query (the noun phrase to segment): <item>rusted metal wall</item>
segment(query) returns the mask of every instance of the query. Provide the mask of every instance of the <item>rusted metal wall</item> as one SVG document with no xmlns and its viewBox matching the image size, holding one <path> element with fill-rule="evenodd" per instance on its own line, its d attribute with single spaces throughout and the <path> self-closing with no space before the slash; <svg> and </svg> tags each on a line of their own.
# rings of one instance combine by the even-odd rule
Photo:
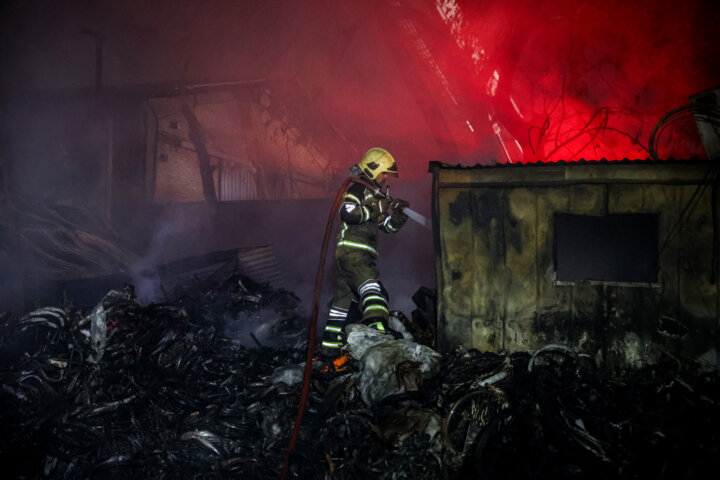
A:
<svg viewBox="0 0 720 480">
<path fill-rule="evenodd" d="M 594 162 L 484 167 L 461 167 L 432 162 L 430 169 L 434 176 L 433 201 L 438 283 L 438 344 L 444 352 L 461 345 L 491 351 L 531 351 L 549 343 L 561 343 L 593 355 L 607 365 L 645 364 L 661 348 L 712 364 L 717 362 L 718 320 L 718 287 L 711 281 L 713 257 L 712 184 L 717 175 L 717 166 L 709 162 Z M 566 284 L 556 281 L 553 245 L 553 217 L 555 213 L 598 215 L 625 213 L 647 213 L 658 214 L 659 282 L 651 284 L 592 282 Z"/>
</svg>

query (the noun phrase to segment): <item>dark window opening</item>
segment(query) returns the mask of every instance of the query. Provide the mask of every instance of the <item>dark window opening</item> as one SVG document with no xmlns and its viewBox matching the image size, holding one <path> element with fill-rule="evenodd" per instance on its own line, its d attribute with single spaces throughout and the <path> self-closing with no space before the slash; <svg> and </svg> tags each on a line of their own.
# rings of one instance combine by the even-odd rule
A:
<svg viewBox="0 0 720 480">
<path fill-rule="evenodd" d="M 554 218 L 554 257 L 558 281 L 575 282 L 591 281 L 641 283 L 656 283 L 658 279 L 658 214 L 614 214 L 602 216 L 596 216 L 555 213 Z"/>
</svg>

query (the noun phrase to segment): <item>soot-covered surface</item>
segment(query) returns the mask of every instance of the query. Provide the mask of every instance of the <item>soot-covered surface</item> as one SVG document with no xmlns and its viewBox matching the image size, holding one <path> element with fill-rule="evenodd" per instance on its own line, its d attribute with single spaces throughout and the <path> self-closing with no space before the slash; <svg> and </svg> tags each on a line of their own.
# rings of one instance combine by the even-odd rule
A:
<svg viewBox="0 0 720 480">
<path fill-rule="evenodd" d="M 3 319 L 0 377 L 0 455 L 10 478 L 279 478 L 300 395 L 307 323 L 297 297 L 288 291 L 275 290 L 233 273 L 219 284 L 195 286 L 170 304 L 139 304 L 131 287 L 109 292 L 96 308 L 86 311 L 48 306 L 17 319 Z M 563 346 L 550 346 L 533 353 L 496 354 L 464 349 L 444 355 L 432 372 L 420 375 L 411 361 L 395 368 L 399 389 L 369 406 L 363 402 L 363 359 L 353 360 L 340 372 L 314 367 L 308 406 L 291 462 L 290 478 L 367 479 L 556 478 L 698 478 L 703 468 L 718 468 L 720 377 L 666 353 L 659 364 L 610 376 L 597 369 L 592 359 Z"/>
</svg>

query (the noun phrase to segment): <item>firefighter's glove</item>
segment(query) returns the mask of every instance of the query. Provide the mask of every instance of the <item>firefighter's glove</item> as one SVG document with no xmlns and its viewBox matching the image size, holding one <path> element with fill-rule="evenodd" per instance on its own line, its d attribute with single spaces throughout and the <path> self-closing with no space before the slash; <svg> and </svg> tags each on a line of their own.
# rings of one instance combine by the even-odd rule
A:
<svg viewBox="0 0 720 480">
<path fill-rule="evenodd" d="M 397 198 L 394 198 L 390 200 L 390 208 L 394 211 L 401 210 L 406 207 L 409 207 L 409 203 L 405 200 Z"/>
<path fill-rule="evenodd" d="M 389 220 L 392 225 L 392 227 L 396 230 L 402 227 L 406 222 L 409 216 L 400 209 L 397 210 L 393 210 L 390 216 L 390 220 Z"/>
<path fill-rule="evenodd" d="M 397 230 L 403 226 L 406 222 L 408 218 L 407 214 L 403 213 L 403 208 L 409 206 L 409 202 L 398 198 L 394 198 L 390 200 L 390 222 L 392 223 L 392 227 Z"/>
</svg>

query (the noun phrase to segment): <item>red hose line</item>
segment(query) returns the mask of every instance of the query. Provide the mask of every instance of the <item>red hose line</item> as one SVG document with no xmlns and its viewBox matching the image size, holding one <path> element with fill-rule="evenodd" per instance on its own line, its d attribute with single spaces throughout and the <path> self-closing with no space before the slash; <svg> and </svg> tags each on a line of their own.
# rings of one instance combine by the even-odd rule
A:
<svg viewBox="0 0 720 480">
<path fill-rule="evenodd" d="M 373 190 L 380 188 L 365 180 L 349 176 L 342 184 L 334 200 L 326 226 L 315 282 L 312 314 L 309 328 L 306 360 L 303 377 L 303 385 L 298 410 L 284 462 L 281 480 L 285 480 L 289 474 L 290 456 L 295 447 L 297 440 L 309 392 L 311 376 L 319 306 L 319 300 L 322 290 L 323 275 L 329 242 L 332 233 L 332 229 L 338 210 L 350 182 L 360 183 Z"/>
<path fill-rule="evenodd" d="M 335 216 L 342 200 L 345 190 L 353 178 L 349 178 L 344 181 L 334 200 L 326 227 L 315 282 L 312 314 L 309 328 L 306 361 L 303 378 L 303 383 L 297 415 L 285 458 L 281 479 L 285 480 L 289 472 L 290 460 L 290 456 L 295 447 L 300 428 L 309 391 L 317 324 L 319 305 L 319 299 L 322 289 L 322 282 L 327 250 L 331 234 Z"/>
</svg>

